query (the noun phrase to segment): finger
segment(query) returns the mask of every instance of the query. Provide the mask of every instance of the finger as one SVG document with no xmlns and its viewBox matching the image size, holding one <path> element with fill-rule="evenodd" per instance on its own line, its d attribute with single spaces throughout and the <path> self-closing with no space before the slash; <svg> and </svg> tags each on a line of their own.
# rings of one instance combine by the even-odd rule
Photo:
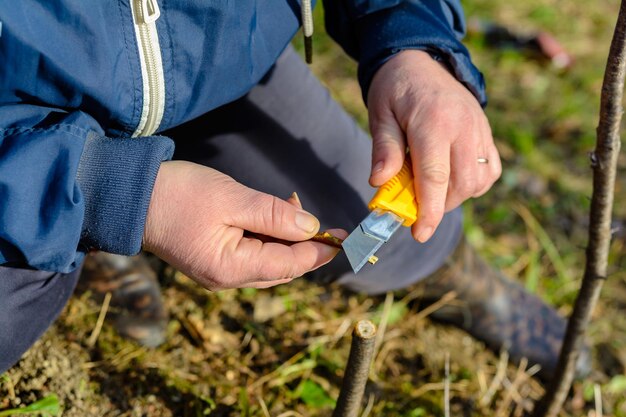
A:
<svg viewBox="0 0 626 417">
<path fill-rule="evenodd" d="M 416 195 L 420 207 L 418 220 L 412 229 L 414 238 L 421 242 L 427 241 L 432 235 L 443 217 L 450 174 L 450 147 L 448 141 L 437 139 L 445 137 L 432 130 L 429 134 L 429 139 L 418 137 L 411 141 L 412 146 L 411 151 L 412 164 L 415 179 Z"/>
<path fill-rule="evenodd" d="M 471 135 L 460 137 L 452 148 L 451 163 L 452 170 L 446 205 L 446 211 L 450 211 L 462 204 L 465 200 L 482 195 L 491 187 L 500 174 L 501 167 L 497 150 L 494 145 L 491 130 L 486 117 L 480 115 L 476 118 L 466 121 L 467 132 Z M 480 162 L 483 158 L 487 162 Z"/>
<path fill-rule="evenodd" d="M 257 281 L 247 284 L 246 287 L 252 288 L 263 289 L 273 287 L 275 286 L 289 283 L 294 280 L 294 278 L 290 278 L 288 279 L 282 279 L 271 281 Z"/>
<path fill-rule="evenodd" d="M 257 240 L 243 238 L 237 246 L 235 254 L 231 259 L 237 270 L 237 275 L 250 282 L 276 282 L 296 278 L 329 262 L 338 253 L 339 249 L 320 243 L 311 241 L 299 242 L 289 245 L 273 242 L 263 243 Z M 340 229 L 333 229 L 328 232 L 340 238 L 347 238 L 347 232 Z"/>
<path fill-rule="evenodd" d="M 479 197 L 488 191 L 500 175 L 501 166 L 498 152 L 495 147 L 490 126 L 485 116 L 483 122 L 479 124 L 480 130 L 480 139 L 483 147 L 477 155 L 477 160 L 478 164 L 476 165 L 478 177 L 480 181 L 477 185 L 472 197 Z"/>
<path fill-rule="evenodd" d="M 476 149 L 476 144 L 480 141 L 472 137 L 463 137 L 456 141 L 451 151 L 451 176 L 446 199 L 445 212 L 450 211 L 461 205 L 464 201 L 472 197 L 478 190 L 483 188 L 487 174 L 487 170 L 482 167 L 476 156 L 487 157 L 486 151 Z"/>
<path fill-rule="evenodd" d="M 228 205 L 231 209 L 226 214 L 228 224 L 252 232 L 290 241 L 302 241 L 310 238 L 319 230 L 320 224 L 318 219 L 310 213 L 295 206 L 296 201 L 292 196 L 289 203 L 274 196 L 253 190 L 240 184 L 234 184 L 240 189 L 231 194 L 238 197 L 230 200 Z"/>
<path fill-rule="evenodd" d="M 500 177 L 502 172 L 502 167 L 499 153 L 495 145 L 491 145 L 489 149 L 488 154 L 488 163 L 482 165 L 487 165 L 485 169 L 488 173 L 488 178 L 486 183 L 484 187 L 477 192 L 473 197 L 478 197 L 485 194 L 493 185 Z"/>
<path fill-rule="evenodd" d="M 373 144 L 372 155 L 372 168 L 369 182 L 373 186 L 377 187 L 382 185 L 399 172 L 404 161 L 406 145 L 405 136 L 393 113 L 388 107 L 383 108 L 376 108 L 370 112 L 370 128 L 372 135 Z"/>
</svg>

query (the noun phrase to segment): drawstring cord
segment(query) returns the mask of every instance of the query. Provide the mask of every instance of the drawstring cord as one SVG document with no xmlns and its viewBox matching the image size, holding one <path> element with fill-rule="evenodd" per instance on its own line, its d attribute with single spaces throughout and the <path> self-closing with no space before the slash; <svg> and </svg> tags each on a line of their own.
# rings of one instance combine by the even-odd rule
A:
<svg viewBox="0 0 626 417">
<path fill-rule="evenodd" d="M 313 52 L 312 47 L 313 23 L 313 18 L 312 11 L 311 0 L 302 0 L 301 6 L 302 22 L 302 26 L 304 37 L 305 58 L 307 63 L 310 64 L 312 63 L 312 58 Z"/>
</svg>

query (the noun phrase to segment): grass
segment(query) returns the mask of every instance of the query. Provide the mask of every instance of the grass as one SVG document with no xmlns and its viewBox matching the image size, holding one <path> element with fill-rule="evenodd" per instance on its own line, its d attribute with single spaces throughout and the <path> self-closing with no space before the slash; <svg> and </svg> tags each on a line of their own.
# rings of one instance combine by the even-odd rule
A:
<svg viewBox="0 0 626 417">
<path fill-rule="evenodd" d="M 56 395 L 52 394 L 24 407 L 4 410 L 0 411 L 0 416 L 6 416 L 36 414 L 47 416 L 56 416 L 60 411 L 59 401 Z"/>
<path fill-rule="evenodd" d="M 164 294 L 171 314 L 166 345 L 151 351 L 119 338 L 108 323 L 104 325 L 92 348 L 87 343 L 102 308 L 85 296 L 74 297 L 58 322 L 0 383 L 0 410 L 14 409 L 56 393 L 66 416 L 297 416 L 329 416 L 337 395 L 347 357 L 351 324 L 366 317 L 384 326 L 365 399 L 372 399 L 370 415 L 412 417 L 444 415 L 444 362 L 449 352 L 451 415 L 486 416 L 513 414 L 542 393 L 541 384 L 516 367 L 510 366 L 460 331 L 433 324 L 410 302 L 420 294 L 391 294 L 377 299 L 344 292 L 339 287 L 319 288 L 302 280 L 270 290 L 244 290 L 209 293 L 174 271 L 164 281 Z M 497 0 L 474 0 L 463 3 L 468 16 L 498 22 L 519 31 L 550 30 L 577 59 L 573 67 L 565 72 L 523 51 L 490 48 L 480 35 L 469 37 L 465 42 L 486 78 L 490 103 L 486 110 L 503 159 L 504 175 L 488 194 L 465 205 L 465 229 L 470 240 L 491 262 L 567 314 L 570 310 L 582 275 L 591 182 L 588 155 L 594 145 L 602 76 L 619 1 L 532 0 L 514 3 Z M 625 239 L 615 239 L 611 248 L 612 271 L 587 334 L 595 353 L 594 372 L 586 381 L 576 383 L 563 416 L 586 416 L 594 414 L 596 396 L 599 391 L 605 415 L 626 416 L 626 319 L 622 313 L 626 304 Z M 316 14 L 315 54 L 313 68 L 338 101 L 366 127 L 367 116 L 355 78 L 356 66 L 322 31 L 323 13 L 318 7 Z M 615 220 L 626 219 L 625 158 L 620 159 L 615 209 Z M 299 37 L 293 42 L 301 49 Z"/>
</svg>

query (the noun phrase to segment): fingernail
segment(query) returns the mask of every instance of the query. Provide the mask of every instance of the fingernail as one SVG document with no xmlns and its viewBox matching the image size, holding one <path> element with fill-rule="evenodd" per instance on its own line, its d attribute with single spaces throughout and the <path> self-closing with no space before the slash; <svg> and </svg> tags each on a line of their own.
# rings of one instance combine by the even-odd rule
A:
<svg viewBox="0 0 626 417">
<path fill-rule="evenodd" d="M 302 207 L 302 205 L 300 200 L 298 194 L 294 191 L 291 196 L 291 197 L 297 204 L 301 209 Z"/>
<path fill-rule="evenodd" d="M 384 167 L 384 160 L 381 160 L 377 162 L 372 169 L 372 175 L 374 175 L 382 171 Z"/>
<path fill-rule="evenodd" d="M 419 242 L 424 243 L 432 236 L 433 232 L 433 228 L 431 227 L 427 227 L 421 231 L 418 236 L 418 241 L 421 241 Z"/>
<path fill-rule="evenodd" d="M 299 228 L 307 233 L 314 233 L 319 227 L 319 222 L 316 217 L 307 212 L 302 210 L 297 210 L 295 217 L 295 222 L 298 228 Z"/>
</svg>

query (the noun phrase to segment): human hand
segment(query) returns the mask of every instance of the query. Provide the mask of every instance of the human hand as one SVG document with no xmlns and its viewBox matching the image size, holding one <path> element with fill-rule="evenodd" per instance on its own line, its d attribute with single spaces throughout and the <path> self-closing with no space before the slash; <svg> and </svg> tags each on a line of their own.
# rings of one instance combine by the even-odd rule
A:
<svg viewBox="0 0 626 417">
<path fill-rule="evenodd" d="M 181 161 L 162 162 L 150 202 L 144 234 L 144 249 L 155 254 L 205 287 L 211 290 L 248 287 L 264 288 L 288 282 L 327 263 L 337 254 L 338 250 L 322 243 L 308 241 L 320 228 L 319 222 L 315 217 L 301 209 L 300 202 L 292 198 L 289 202 L 248 188 L 216 170 L 192 163 Z M 247 231 L 273 238 L 281 241 L 266 241 L 244 235 Z M 344 237 L 347 233 L 341 230 L 332 230 L 333 235 Z"/>
<path fill-rule="evenodd" d="M 393 177 L 401 168 L 408 145 L 415 179 L 415 189 L 420 212 L 417 222 L 411 228 L 415 239 L 424 242 L 430 238 L 439 224 L 445 212 L 452 210 L 471 197 L 477 197 L 487 192 L 501 174 L 501 165 L 498 152 L 494 144 L 489 123 L 476 98 L 439 63 L 431 58 L 426 52 L 415 50 L 405 50 L 393 57 L 380 68 L 373 78 L 367 98 L 369 111 L 370 128 L 373 140 L 372 171 L 370 181 L 371 186 L 380 186 Z M 486 158 L 488 163 L 479 163 L 478 158 Z"/>
</svg>

